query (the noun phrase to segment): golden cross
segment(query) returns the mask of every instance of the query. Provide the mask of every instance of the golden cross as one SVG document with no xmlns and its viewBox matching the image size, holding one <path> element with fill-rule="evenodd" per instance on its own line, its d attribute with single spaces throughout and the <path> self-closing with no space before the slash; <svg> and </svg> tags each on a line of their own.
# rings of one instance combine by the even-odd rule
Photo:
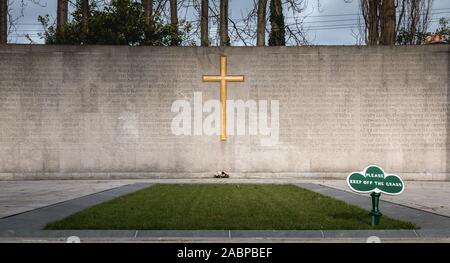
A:
<svg viewBox="0 0 450 263">
<path fill-rule="evenodd" d="M 226 111 L 227 89 L 227 82 L 244 82 L 244 76 L 240 75 L 230 76 L 227 75 L 227 56 L 220 56 L 220 75 L 203 75 L 203 82 L 220 82 L 220 91 L 221 113 L 221 131 L 220 138 L 223 142 L 227 139 L 226 116 Z"/>
</svg>

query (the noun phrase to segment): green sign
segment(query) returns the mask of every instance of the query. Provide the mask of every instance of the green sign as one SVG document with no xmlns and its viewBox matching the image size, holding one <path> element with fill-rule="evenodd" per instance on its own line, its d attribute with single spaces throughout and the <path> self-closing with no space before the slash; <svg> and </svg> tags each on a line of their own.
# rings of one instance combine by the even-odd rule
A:
<svg viewBox="0 0 450 263">
<path fill-rule="evenodd" d="M 350 188 L 354 191 L 360 193 L 369 193 L 373 192 L 378 193 L 384 193 L 390 195 L 397 195 L 401 194 L 404 190 L 404 184 L 402 180 L 399 176 L 392 174 L 386 175 L 383 170 L 379 167 L 375 165 L 370 165 L 363 170 L 365 171 L 351 173 L 347 178 L 347 182 Z"/>
</svg>

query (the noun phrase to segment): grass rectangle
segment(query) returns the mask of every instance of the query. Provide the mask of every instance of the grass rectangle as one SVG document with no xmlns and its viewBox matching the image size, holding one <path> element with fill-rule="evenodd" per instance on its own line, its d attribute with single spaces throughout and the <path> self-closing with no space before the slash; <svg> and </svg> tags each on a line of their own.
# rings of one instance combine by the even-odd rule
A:
<svg viewBox="0 0 450 263">
<path fill-rule="evenodd" d="M 174 230 L 307 230 L 340 229 L 371 229 L 369 211 L 360 208 L 332 198 L 293 185 L 235 184 L 159 184 L 112 200 L 86 209 L 59 221 L 48 224 L 45 229 L 99 229 Z M 408 229 L 415 228 L 414 224 L 397 220 L 383 216 L 377 229 Z"/>
</svg>

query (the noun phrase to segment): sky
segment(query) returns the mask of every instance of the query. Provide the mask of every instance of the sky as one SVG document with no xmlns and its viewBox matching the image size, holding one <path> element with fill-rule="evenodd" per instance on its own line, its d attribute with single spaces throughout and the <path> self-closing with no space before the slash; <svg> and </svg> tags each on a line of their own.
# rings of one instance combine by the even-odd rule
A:
<svg viewBox="0 0 450 263">
<path fill-rule="evenodd" d="M 358 4 L 359 0 L 320 0 L 320 6 L 318 6 L 318 0 L 303 0 L 307 2 L 307 6 L 302 15 L 306 15 L 304 26 L 307 30 L 308 43 L 315 45 L 353 45 L 357 43 L 357 39 L 353 34 L 358 31 L 358 20 L 359 9 Z M 49 14 L 52 23 L 56 16 L 56 0 L 25 0 L 26 5 L 22 17 L 20 4 L 22 0 L 10 0 L 11 4 L 10 6 L 12 17 L 18 18 L 17 23 L 16 31 L 10 34 L 8 41 L 11 43 L 31 43 L 24 35 L 29 34 L 33 42 L 38 44 L 44 42 L 36 34 L 43 31 L 42 26 L 37 22 L 37 16 Z M 450 0 L 434 0 L 432 10 L 432 19 L 430 31 L 436 29 L 438 17 L 446 17 L 450 18 Z M 254 0 L 230 0 L 230 18 L 240 18 L 242 13 L 246 13 Z M 294 18 L 291 14 L 286 14 L 286 23 L 291 23 Z M 214 32 L 216 28 L 210 28 L 210 31 Z M 35 4 L 31 2 L 39 2 L 39 4 Z"/>
</svg>

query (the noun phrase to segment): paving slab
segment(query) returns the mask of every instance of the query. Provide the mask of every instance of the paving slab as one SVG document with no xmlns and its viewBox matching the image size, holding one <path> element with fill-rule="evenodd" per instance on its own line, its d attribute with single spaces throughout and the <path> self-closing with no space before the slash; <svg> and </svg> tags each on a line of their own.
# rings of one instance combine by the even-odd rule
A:
<svg viewBox="0 0 450 263">
<path fill-rule="evenodd" d="M 366 238 L 372 236 L 376 236 L 380 238 L 415 238 L 419 237 L 414 230 L 344 230 L 346 231 L 340 230 L 323 230 L 324 238 Z"/>
<path fill-rule="evenodd" d="M 129 184 L 140 183 L 150 183 L 154 184 L 159 183 L 165 184 L 178 183 L 218 183 L 222 184 L 237 183 L 280 184 L 310 183 L 328 186 L 334 188 L 350 192 L 345 180 L 338 180 L 278 178 L 229 178 L 225 179 L 205 178 L 190 178 L 188 179 L 158 179 L 124 180 L 53 180 L 31 181 L 0 181 L 0 218 L 16 214 L 68 200 L 94 193 Z M 398 196 L 391 196 L 383 195 L 382 200 L 404 205 L 426 211 L 443 215 L 450 216 L 450 182 L 416 181 L 405 181 L 406 188 L 404 193 Z"/>
<path fill-rule="evenodd" d="M 382 200 L 380 202 L 380 211 L 385 215 L 398 219 L 415 223 L 418 226 L 422 229 L 450 229 L 450 217 L 445 216 L 429 212 L 414 208 L 411 208 L 401 204 L 397 204 Z M 297 185 L 324 195 L 330 196 L 339 200 L 358 206 L 367 210 L 371 210 L 371 198 L 367 195 L 361 195 L 346 191 L 322 185 L 310 183 L 302 183 Z"/>
<path fill-rule="evenodd" d="M 164 238 L 169 237 L 190 238 L 194 237 L 199 238 L 209 237 L 220 238 L 229 238 L 229 231 L 225 230 L 138 230 L 137 233 L 136 238 L 155 237 L 159 237 Z"/>
<path fill-rule="evenodd" d="M 284 230 L 286 231 L 280 230 L 234 230 L 230 231 L 230 238 L 323 238 L 323 232 L 319 230 Z"/>
<path fill-rule="evenodd" d="M 434 238 L 438 237 L 441 238 L 445 237 L 446 238 L 450 238 L 450 229 L 419 229 L 414 231 L 421 237 L 428 238 Z"/>
<path fill-rule="evenodd" d="M 66 239 L 71 236 L 76 236 L 80 238 L 111 238 L 109 239 L 136 238 L 136 230 L 45 230 L 37 229 L 39 230 L 16 231 L 12 233 L 8 233 L 11 235 L 6 235 L 2 236 L 0 233 L 0 239 L 6 237 L 13 238 L 11 237 L 32 238 L 47 238 L 45 239 L 53 238 Z"/>
<path fill-rule="evenodd" d="M 239 240 L 260 241 L 300 240 L 309 241 L 338 240 L 362 242 L 369 236 L 376 236 L 391 240 L 412 240 L 421 239 L 436 240 L 444 242 L 450 238 L 450 218 L 445 216 L 381 200 L 380 206 L 384 214 L 400 219 L 411 221 L 419 225 L 422 229 L 414 230 L 298 230 L 293 231 L 267 230 L 162 230 L 42 230 L 47 223 L 60 219 L 93 205 L 101 203 L 122 195 L 136 191 L 151 185 L 151 183 L 139 181 L 138 183 L 124 185 L 111 189 L 65 201 L 0 219 L 0 240 L 24 240 L 28 238 L 35 238 L 32 240 L 62 240 L 73 235 L 92 240 L 115 241 L 119 242 L 123 241 L 142 242 L 151 240 L 155 241 L 162 240 L 220 240 L 224 241 Z M 278 181 L 274 183 L 293 183 L 299 186 L 367 209 L 371 207 L 370 198 L 308 181 Z M 220 180 L 224 183 L 255 183 L 255 181 L 237 180 Z M 273 183 L 275 181 L 266 180 L 259 183 Z M 191 179 L 180 183 L 195 183 Z M 209 183 L 218 182 L 210 179 Z"/>
<path fill-rule="evenodd" d="M 161 184 L 186 183 L 216 183 L 220 184 L 239 183 L 251 183 L 284 184 L 294 182 L 303 182 L 303 180 L 297 179 L 236 179 L 230 178 L 226 179 L 206 178 L 194 178 L 192 179 L 155 179 L 133 180 L 49 180 L 27 181 L 0 181 L 0 218 L 2 218 L 65 201 L 114 188 L 130 184 L 140 183 Z"/>
<path fill-rule="evenodd" d="M 148 187 L 151 184 L 145 183 L 136 183 L 115 188 L 63 202 L 32 210 L 16 215 L 0 219 L 0 236 L 5 236 L 9 237 L 16 236 L 33 236 L 40 235 L 45 236 L 52 233 L 51 232 L 42 230 L 48 223 L 62 219 L 68 216 L 91 206 L 105 202 L 117 197 Z"/>
<path fill-rule="evenodd" d="M 396 203 L 441 215 L 450 216 L 450 182 L 446 181 L 442 181 L 438 182 L 434 181 L 405 181 L 405 191 L 400 195 L 396 196 L 382 195 L 382 200 L 384 200 Z M 346 180 L 318 180 L 316 183 L 349 192 L 352 192 L 347 185 Z"/>
<path fill-rule="evenodd" d="M 125 180 L 60 180 L 56 181 L 46 180 L 44 181 L 0 181 L 0 218 L 2 218 L 32 210 L 38 208 L 69 200 L 106 190 L 124 185 L 131 184 Z"/>
</svg>

